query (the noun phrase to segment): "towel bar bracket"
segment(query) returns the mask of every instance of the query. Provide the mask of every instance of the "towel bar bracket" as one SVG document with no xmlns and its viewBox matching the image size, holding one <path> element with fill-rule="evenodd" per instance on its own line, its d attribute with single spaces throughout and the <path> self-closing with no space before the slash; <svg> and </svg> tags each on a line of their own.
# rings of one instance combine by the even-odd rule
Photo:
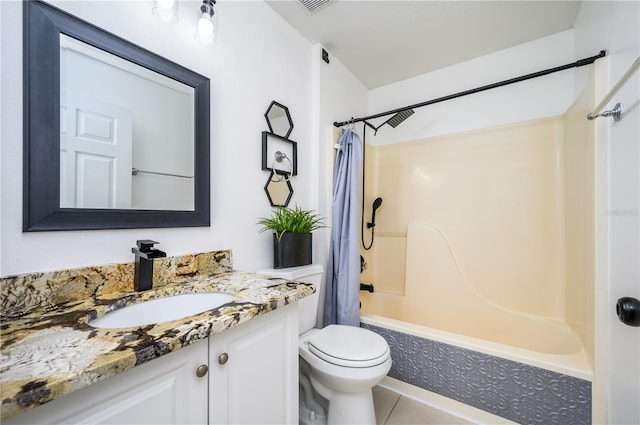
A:
<svg viewBox="0 0 640 425">
<path fill-rule="evenodd" d="M 613 109 L 602 112 L 594 115 L 590 112 L 587 116 L 588 120 L 593 120 L 599 117 L 613 117 L 614 121 L 620 121 L 622 117 L 623 110 L 623 106 L 621 103 L 617 103 Z"/>
</svg>

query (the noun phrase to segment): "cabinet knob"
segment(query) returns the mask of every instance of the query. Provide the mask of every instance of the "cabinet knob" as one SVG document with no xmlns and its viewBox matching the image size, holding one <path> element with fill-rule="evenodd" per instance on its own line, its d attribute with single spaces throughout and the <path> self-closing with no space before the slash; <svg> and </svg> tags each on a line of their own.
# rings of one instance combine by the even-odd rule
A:
<svg viewBox="0 0 640 425">
<path fill-rule="evenodd" d="M 196 373 L 197 377 L 201 378 L 205 376 L 207 374 L 208 370 L 208 366 L 204 364 L 202 365 L 201 365 L 197 368 Z"/>
<path fill-rule="evenodd" d="M 226 364 L 229 358 L 229 356 L 226 352 L 219 355 L 218 360 L 219 364 L 223 365 Z"/>
</svg>

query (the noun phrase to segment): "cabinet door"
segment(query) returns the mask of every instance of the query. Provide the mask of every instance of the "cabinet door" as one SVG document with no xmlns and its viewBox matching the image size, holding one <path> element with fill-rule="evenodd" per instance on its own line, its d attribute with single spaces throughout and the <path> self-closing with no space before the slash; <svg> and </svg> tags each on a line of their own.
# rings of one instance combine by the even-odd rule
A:
<svg viewBox="0 0 640 425">
<path fill-rule="evenodd" d="M 209 401 L 210 423 L 217 424 L 298 424 L 298 322 L 297 303 L 274 311 L 210 338 L 210 392 Z"/>
<path fill-rule="evenodd" d="M 201 342 L 168 354 L 115 376 L 102 381 L 2 422 L 6 425 L 19 424 L 201 424 L 207 423 L 207 393 L 208 389 L 207 376 L 200 378 L 196 377 L 196 368 L 208 362 L 208 342 Z"/>
</svg>

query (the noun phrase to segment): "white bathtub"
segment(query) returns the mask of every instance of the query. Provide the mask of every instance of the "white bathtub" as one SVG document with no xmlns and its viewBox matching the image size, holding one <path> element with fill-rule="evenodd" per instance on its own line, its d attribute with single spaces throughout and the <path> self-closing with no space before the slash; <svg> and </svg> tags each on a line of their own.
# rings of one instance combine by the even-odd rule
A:
<svg viewBox="0 0 640 425">
<path fill-rule="evenodd" d="M 411 223 L 408 228 L 407 237 L 405 295 L 398 295 L 379 292 L 361 294 L 361 310 L 363 322 L 528 364 L 586 380 L 592 380 L 592 369 L 580 338 L 567 324 L 560 321 L 513 311 L 497 305 L 478 293 L 459 268 L 454 254 L 444 235 L 437 227 L 429 224 Z"/>
<path fill-rule="evenodd" d="M 563 374 L 590 381 L 593 377 L 593 373 L 584 350 L 580 345 L 574 352 L 554 354 L 529 350 L 511 345 L 503 344 L 420 325 L 410 323 L 374 314 L 362 312 L 361 317 L 361 323 L 393 330 L 399 332 L 439 342 L 522 363 Z M 569 336 L 571 331 L 558 327 Z M 380 298 L 386 298 L 385 294 L 375 294 Z M 552 336 L 555 340 L 557 335 Z"/>
<path fill-rule="evenodd" d="M 390 343 L 394 364 L 389 375 L 401 381 L 518 423 L 537 423 L 586 424 L 591 422 L 591 384 L 593 373 L 580 337 L 564 322 L 505 309 L 485 298 L 465 279 L 444 236 L 434 225 L 409 224 L 407 235 L 407 260 L 405 294 L 397 295 L 379 292 L 361 294 L 361 325 L 377 332 Z"/>
<path fill-rule="evenodd" d="M 557 354 L 539 353 L 425 327 L 364 313 L 361 317 L 361 326 L 378 333 L 386 339 L 390 346 L 393 364 L 388 376 L 382 384 L 401 393 L 476 423 L 501 423 L 505 420 L 523 424 L 537 423 L 571 425 L 575 424 L 588 425 L 592 420 L 592 394 L 591 373 L 582 350 L 569 354 Z"/>
</svg>

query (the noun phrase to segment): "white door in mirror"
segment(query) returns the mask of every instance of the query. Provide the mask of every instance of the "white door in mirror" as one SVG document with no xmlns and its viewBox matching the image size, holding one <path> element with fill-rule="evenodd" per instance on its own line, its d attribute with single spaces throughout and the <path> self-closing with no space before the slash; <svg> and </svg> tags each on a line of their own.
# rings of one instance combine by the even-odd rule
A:
<svg viewBox="0 0 640 425">
<path fill-rule="evenodd" d="M 235 295 L 224 293 L 191 293 L 162 298 L 158 298 L 122 308 L 108 313 L 103 317 L 90 321 L 89 325 L 96 328 L 120 328 L 146 325 L 175 320 L 191 316 L 216 308 L 233 300 Z"/>
<path fill-rule="evenodd" d="M 132 198 L 132 111 L 127 109 L 75 93 L 68 92 L 67 97 L 68 105 L 61 105 L 60 167 L 61 171 L 60 206 L 66 208 L 115 208 L 124 209 L 131 208 Z"/>
</svg>

